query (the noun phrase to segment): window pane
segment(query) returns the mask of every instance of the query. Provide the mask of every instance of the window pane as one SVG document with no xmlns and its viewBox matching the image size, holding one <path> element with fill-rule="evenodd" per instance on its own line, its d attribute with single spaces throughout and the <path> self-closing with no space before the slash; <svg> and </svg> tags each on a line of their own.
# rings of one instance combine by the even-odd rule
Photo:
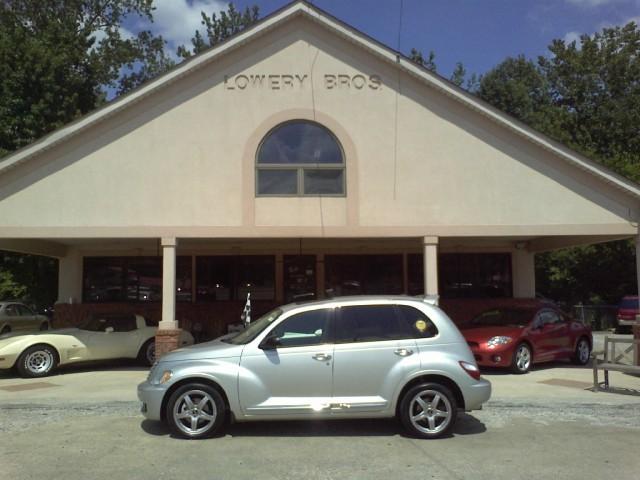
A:
<svg viewBox="0 0 640 480">
<path fill-rule="evenodd" d="M 298 314 L 289 318 L 273 329 L 269 335 L 276 335 L 280 340 L 280 346 L 285 347 L 316 345 L 321 344 L 326 342 L 327 323 L 329 315 L 327 309 L 319 309 Z"/>
<path fill-rule="evenodd" d="M 319 169 L 304 169 L 304 194 L 310 195 L 311 194 L 344 194 L 344 170 L 340 169 L 333 170 Z"/>
<path fill-rule="evenodd" d="M 141 301 L 145 302 L 154 301 L 160 301 L 162 293 L 162 261 L 161 257 L 133 257 L 128 260 L 128 264 L 126 280 L 126 298 L 130 301 Z"/>
<path fill-rule="evenodd" d="M 437 328 L 425 314 L 416 308 L 405 305 L 399 305 L 398 309 L 401 315 L 401 319 L 407 324 L 414 338 L 428 338 L 436 336 L 438 333 Z"/>
<path fill-rule="evenodd" d="M 286 123 L 272 131 L 262 144 L 258 156 L 258 164 L 307 164 L 312 163 L 333 164 L 339 164 L 343 163 L 341 150 L 334 136 L 326 129 L 320 125 L 304 121 Z"/>
<path fill-rule="evenodd" d="M 123 257 L 85 257 L 83 261 L 83 302 L 116 302 L 125 300 L 124 289 L 124 275 L 125 267 Z"/>
<path fill-rule="evenodd" d="M 298 174 L 297 170 L 284 170 L 280 169 L 272 170 L 259 169 L 257 172 L 258 178 L 258 194 L 264 195 L 285 194 L 289 194 L 294 195 L 298 193 Z"/>
<path fill-rule="evenodd" d="M 309 294 L 315 297 L 316 287 L 316 257 L 313 255 L 284 255 L 284 288 L 285 302 L 292 302 L 297 296 Z"/>
<path fill-rule="evenodd" d="M 408 295 L 420 295 L 424 294 L 424 262 L 422 254 L 409 254 L 407 259 L 408 273 Z"/>
<path fill-rule="evenodd" d="M 234 257 L 226 256 L 198 256 L 196 259 L 196 282 L 197 286 L 196 297 L 196 301 L 206 301 L 227 300 L 231 300 L 232 279 L 233 263 Z"/>
<path fill-rule="evenodd" d="M 178 256 L 176 260 L 176 301 L 181 302 L 192 302 L 192 256 Z"/>
<path fill-rule="evenodd" d="M 510 254 L 500 254 L 443 254 L 439 256 L 439 282 L 442 298 L 483 298 L 512 297 Z"/>
<path fill-rule="evenodd" d="M 365 294 L 401 294 L 403 289 L 402 262 L 402 255 L 326 255 L 325 259 L 326 277 L 327 281 L 326 288 L 334 296 Z"/>
<path fill-rule="evenodd" d="M 409 338 L 408 330 L 399 323 L 396 314 L 395 306 L 391 305 L 372 305 L 368 306 L 349 306 L 340 308 L 339 313 L 340 316 L 336 326 L 336 343 L 364 342 L 369 341 L 379 341 Z"/>
<path fill-rule="evenodd" d="M 237 300 L 246 300 L 247 293 L 251 293 L 251 299 L 260 300 L 273 300 L 275 297 L 275 256 L 242 256 L 237 258 Z"/>
</svg>

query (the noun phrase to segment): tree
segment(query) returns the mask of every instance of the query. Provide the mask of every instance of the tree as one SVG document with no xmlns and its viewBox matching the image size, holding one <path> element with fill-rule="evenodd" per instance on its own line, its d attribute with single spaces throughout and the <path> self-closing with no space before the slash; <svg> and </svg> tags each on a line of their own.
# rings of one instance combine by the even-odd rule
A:
<svg viewBox="0 0 640 480">
<path fill-rule="evenodd" d="M 106 89 L 114 89 L 118 95 L 123 93 L 170 67 L 173 62 L 164 54 L 164 40 L 147 30 L 133 35 L 123 33 L 122 24 L 125 17 L 138 16 L 152 20 L 152 0 L 20 0 L 0 0 L 0 156 L 24 146 L 51 131 L 94 109 L 106 100 Z"/>
<path fill-rule="evenodd" d="M 539 57 L 536 63 L 522 56 L 507 59 L 483 76 L 476 93 L 491 104 L 574 149 L 600 162 L 604 165 L 636 181 L 640 181 L 640 32 L 634 22 L 622 27 L 606 28 L 592 36 L 582 35 L 578 43 L 554 40 L 549 47 L 550 57 Z M 537 255 L 536 276 L 540 292 L 550 297 L 571 302 L 617 302 L 622 295 L 637 291 L 635 271 L 635 249 L 631 240 L 584 247 L 579 247 Z"/>
<path fill-rule="evenodd" d="M 16 282 L 11 272 L 0 267 L 0 300 L 17 299 L 22 297 L 26 292 L 27 288 L 23 285 Z"/>
<path fill-rule="evenodd" d="M 0 299 L 20 299 L 41 309 L 45 307 L 51 307 L 57 299 L 57 275 L 58 261 L 52 258 L 35 255 L 29 255 L 0 251 Z"/>
<path fill-rule="evenodd" d="M 463 83 L 466 75 L 466 70 L 461 62 L 457 62 L 453 72 L 450 78 L 451 82 L 460 87 Z"/>
<path fill-rule="evenodd" d="M 431 50 L 427 59 L 425 60 L 423 56 L 422 52 L 412 47 L 409 58 L 414 62 L 430 71 L 435 72 L 437 71 L 437 67 L 435 63 L 435 53 Z"/>
<path fill-rule="evenodd" d="M 243 13 L 235 9 L 234 3 L 229 3 L 227 11 L 221 11 L 218 17 L 214 12 L 210 16 L 201 11 L 202 23 L 206 28 L 205 37 L 198 31 L 195 32 L 194 36 L 191 40 L 192 46 L 192 51 L 184 46 L 180 46 L 177 52 L 179 56 L 186 59 L 218 44 L 257 22 L 259 17 L 259 7 L 255 5 L 251 7 L 246 7 Z"/>
</svg>

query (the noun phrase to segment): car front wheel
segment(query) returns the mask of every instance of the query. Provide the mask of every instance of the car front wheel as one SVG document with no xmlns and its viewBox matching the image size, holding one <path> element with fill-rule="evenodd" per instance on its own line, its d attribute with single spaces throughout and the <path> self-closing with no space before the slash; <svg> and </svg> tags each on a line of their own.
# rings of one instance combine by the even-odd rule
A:
<svg viewBox="0 0 640 480">
<path fill-rule="evenodd" d="M 520 343 L 514 351 L 511 365 L 511 369 L 514 373 L 518 374 L 522 374 L 526 373 L 530 370 L 532 362 L 532 355 L 530 347 L 525 343 Z"/>
<path fill-rule="evenodd" d="M 221 395 L 215 388 L 204 384 L 195 383 L 185 385 L 177 389 L 171 396 L 167 404 L 166 417 L 169 427 L 173 433 L 184 438 L 193 439 L 205 438 L 216 434 L 221 428 L 224 422 L 226 414 L 225 403 Z"/>
<path fill-rule="evenodd" d="M 35 345 L 25 350 L 19 357 L 16 366 L 18 371 L 21 376 L 29 378 L 34 378 L 47 376 L 54 370 L 58 363 L 58 358 L 57 353 L 50 345 Z"/>
<path fill-rule="evenodd" d="M 440 437 L 449 433 L 455 424 L 457 413 L 457 406 L 455 398 L 449 389 L 439 383 L 424 383 L 411 388 L 404 396 L 400 405 L 400 418 L 405 428 L 414 436 L 427 439 Z"/>
</svg>

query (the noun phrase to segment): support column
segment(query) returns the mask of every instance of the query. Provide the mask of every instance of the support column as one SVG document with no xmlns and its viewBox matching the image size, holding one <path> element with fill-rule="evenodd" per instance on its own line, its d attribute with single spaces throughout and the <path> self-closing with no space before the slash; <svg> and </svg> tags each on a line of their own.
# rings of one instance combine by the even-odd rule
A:
<svg viewBox="0 0 640 480">
<path fill-rule="evenodd" d="M 438 237 L 423 237 L 424 255 L 424 287 L 425 295 L 438 297 L 439 293 L 438 288 Z"/>
<path fill-rule="evenodd" d="M 159 358 L 166 353 L 178 348 L 179 344 L 180 332 L 175 314 L 176 296 L 176 255 L 177 239 L 174 237 L 168 237 L 161 240 L 163 255 L 162 304 L 162 318 L 159 324 L 156 336 L 156 358 Z"/>
<path fill-rule="evenodd" d="M 535 298 L 535 254 L 526 250 L 521 244 L 517 244 L 516 250 L 512 252 L 512 274 L 513 298 Z"/>
<path fill-rule="evenodd" d="M 73 249 L 68 251 L 66 256 L 59 258 L 58 287 L 58 294 L 57 303 L 80 303 L 82 298 L 82 273 L 83 269 L 82 256 L 77 250 Z"/>
</svg>

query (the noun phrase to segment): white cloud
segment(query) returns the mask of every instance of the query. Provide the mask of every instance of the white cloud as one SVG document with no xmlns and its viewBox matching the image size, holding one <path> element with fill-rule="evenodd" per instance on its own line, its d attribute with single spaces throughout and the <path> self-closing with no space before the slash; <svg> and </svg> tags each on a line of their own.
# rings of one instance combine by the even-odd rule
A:
<svg viewBox="0 0 640 480">
<path fill-rule="evenodd" d="M 575 31 L 571 31 L 571 32 L 566 33 L 563 38 L 563 39 L 566 44 L 570 44 L 571 42 L 575 41 L 578 46 L 580 45 L 580 33 Z"/>
<path fill-rule="evenodd" d="M 624 0 L 566 0 L 567 2 L 577 6 L 594 7 L 598 7 L 604 5 L 615 3 L 619 3 L 621 1 L 626 1 Z"/>
<path fill-rule="evenodd" d="M 181 45 L 191 46 L 190 41 L 197 29 L 202 31 L 203 27 L 201 23 L 201 10 L 210 16 L 213 11 L 217 13 L 226 9 L 226 3 L 221 0 L 155 0 L 154 4 L 156 8 L 153 13 L 154 23 L 150 26 L 154 33 L 162 35 L 169 45 L 169 50 L 173 50 Z"/>
</svg>

